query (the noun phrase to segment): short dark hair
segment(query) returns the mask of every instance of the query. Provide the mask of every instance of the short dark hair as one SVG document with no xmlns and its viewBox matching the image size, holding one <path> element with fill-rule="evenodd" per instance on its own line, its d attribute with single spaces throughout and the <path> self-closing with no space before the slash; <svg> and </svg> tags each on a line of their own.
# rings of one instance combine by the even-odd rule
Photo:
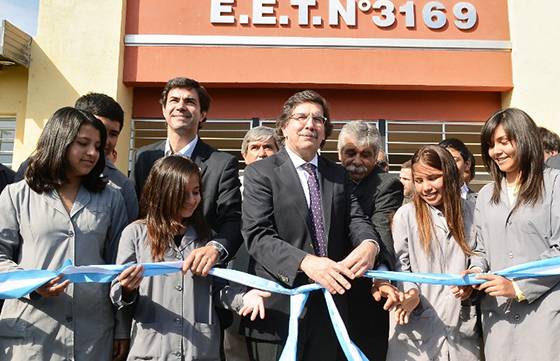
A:
<svg viewBox="0 0 560 361">
<path fill-rule="evenodd" d="M 523 204 L 534 205 L 542 198 L 544 190 L 544 154 L 537 127 L 532 118 L 522 110 L 514 108 L 508 108 L 499 111 L 492 115 L 483 126 L 481 132 L 481 149 L 483 161 L 494 182 L 493 194 L 491 199 L 494 204 L 499 203 L 502 184 L 501 182 L 505 175 L 489 154 L 489 149 L 493 144 L 493 136 L 497 127 L 501 124 L 510 141 L 516 142 L 516 156 L 514 160 L 521 172 L 518 196 L 514 209 Z"/>
<path fill-rule="evenodd" d="M 30 161 L 25 173 L 25 178 L 29 186 L 38 193 L 53 191 L 67 182 L 66 171 L 69 167 L 67 157 L 67 149 L 75 139 L 82 125 L 91 125 L 99 131 L 100 135 L 99 159 L 90 173 L 82 178 L 82 185 L 91 192 L 101 192 L 105 187 L 107 182 L 101 175 L 105 165 L 105 158 L 104 149 L 106 141 L 106 129 L 102 122 L 88 112 L 69 107 L 63 107 L 55 112 L 47 122 L 39 138 L 36 149 L 30 158 Z"/>
<path fill-rule="evenodd" d="M 118 122 L 120 126 L 121 131 L 124 123 L 124 112 L 121 106 L 111 97 L 105 94 L 91 92 L 78 98 L 75 103 L 75 108 L 81 110 L 89 112 L 97 116 L 108 118 L 109 120 Z"/>
<path fill-rule="evenodd" d="M 469 150 L 464 143 L 464 142 L 459 139 L 455 138 L 448 138 L 439 142 L 438 145 L 446 149 L 451 148 L 459 152 L 465 163 L 469 160 Z"/>
<path fill-rule="evenodd" d="M 168 94 L 172 89 L 179 88 L 187 89 L 196 91 L 198 96 L 201 110 L 201 112 L 208 113 L 210 106 L 211 102 L 211 98 L 207 91 L 200 83 L 195 80 L 189 78 L 181 77 L 177 77 L 169 80 L 166 84 L 161 94 L 160 100 L 160 104 L 165 107 L 168 95 Z"/>
<path fill-rule="evenodd" d="M 330 118 L 330 113 L 327 101 L 318 93 L 312 90 L 305 90 L 296 93 L 289 98 L 283 105 L 281 113 L 277 119 L 276 124 L 276 130 L 279 137 L 283 139 L 283 135 L 282 130 L 286 125 L 292 115 L 294 108 L 303 103 L 314 103 L 322 107 L 324 117 L 326 118 L 325 123 L 325 139 L 321 145 L 321 148 L 324 144 L 326 139 L 332 134 L 333 128 Z"/>
<path fill-rule="evenodd" d="M 469 156 L 470 166 L 469 171 L 470 173 L 469 182 L 473 180 L 475 178 L 476 174 L 476 159 L 473 153 L 469 150 Z"/>
<path fill-rule="evenodd" d="M 553 151 L 560 152 L 560 137 L 555 133 L 543 127 L 539 127 L 539 134 L 542 141 L 543 149 L 544 151 L 549 153 Z"/>
</svg>

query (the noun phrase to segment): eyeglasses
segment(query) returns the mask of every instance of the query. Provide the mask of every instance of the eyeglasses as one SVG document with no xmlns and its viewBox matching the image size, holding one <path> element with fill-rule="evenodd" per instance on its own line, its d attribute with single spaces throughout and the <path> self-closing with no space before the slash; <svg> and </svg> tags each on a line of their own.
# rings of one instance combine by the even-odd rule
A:
<svg viewBox="0 0 560 361">
<path fill-rule="evenodd" d="M 312 122 L 316 125 L 323 124 L 327 121 L 326 117 L 322 115 L 312 114 L 297 113 L 291 115 L 290 118 L 295 120 L 301 123 L 305 123 L 310 117 L 312 118 Z"/>
</svg>

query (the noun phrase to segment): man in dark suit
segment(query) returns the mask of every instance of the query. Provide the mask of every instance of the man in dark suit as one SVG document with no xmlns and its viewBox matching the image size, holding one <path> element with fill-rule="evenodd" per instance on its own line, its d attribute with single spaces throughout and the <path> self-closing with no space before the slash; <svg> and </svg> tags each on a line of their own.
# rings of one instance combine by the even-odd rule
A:
<svg viewBox="0 0 560 361">
<path fill-rule="evenodd" d="M 344 317 L 346 309 L 345 293 L 350 287 L 350 280 L 361 275 L 374 264 L 376 257 L 383 248 L 369 220 L 363 213 L 356 199 L 352 195 L 352 184 L 342 167 L 318 155 L 318 151 L 332 131 L 328 106 L 325 100 L 316 92 L 307 90 L 295 94 L 287 100 L 277 121 L 277 128 L 285 138 L 285 147 L 276 154 L 253 164 L 246 168 L 244 175 L 243 214 L 243 235 L 251 257 L 249 268 L 251 272 L 261 277 L 278 282 L 288 287 L 295 287 L 316 281 L 333 294 L 338 307 Z M 289 297 L 276 294 L 267 303 L 267 314 L 264 320 L 248 321 L 242 320 L 246 335 L 251 360 L 275 360 L 279 358 L 287 337 L 289 308 Z M 336 360 L 339 356 L 338 343 L 331 325 L 323 295 L 314 291 L 310 296 L 299 327 L 298 360 Z"/>
<path fill-rule="evenodd" d="M 358 200 L 364 213 L 370 218 L 372 223 L 387 251 L 387 267 L 391 268 L 395 260 L 395 256 L 391 231 L 391 222 L 393 214 L 401 205 L 403 201 L 403 185 L 396 176 L 387 173 L 375 164 L 378 158 L 379 142 L 379 133 L 375 126 L 363 121 L 353 121 L 344 125 L 339 135 L 338 144 L 339 158 L 342 164 L 350 174 L 355 186 L 354 193 Z M 368 279 L 357 279 L 352 282 L 352 288 L 348 294 L 350 306 L 348 329 L 351 337 L 369 359 L 374 360 L 385 360 L 386 356 L 389 328 L 389 313 L 383 308 L 383 304 L 375 300 L 370 292 L 373 283 Z M 390 292 L 394 300 L 399 291 L 388 283 L 378 283 L 375 290 L 378 294 L 377 299 L 381 296 L 386 297 L 385 292 Z M 391 306 L 390 302 L 385 304 L 387 309 Z"/>
<path fill-rule="evenodd" d="M 15 179 L 15 172 L 2 164 L 0 164 L 0 194 L 4 188 L 9 184 L 13 183 Z"/>
<path fill-rule="evenodd" d="M 218 262 L 222 262 L 235 254 L 242 242 L 240 230 L 241 226 L 241 203 L 240 184 L 238 176 L 238 163 L 235 157 L 227 153 L 218 151 L 203 142 L 198 136 L 198 132 L 206 118 L 210 105 L 211 99 L 204 87 L 194 80 L 180 77 L 169 80 L 163 90 L 160 101 L 164 118 L 167 124 L 167 140 L 148 145 L 137 150 L 130 176 L 135 183 L 139 200 L 146 180 L 155 160 L 171 154 L 180 154 L 191 158 L 200 167 L 202 176 L 204 216 L 215 234 L 212 240 L 205 246 L 197 249 L 189 255 L 190 269 L 194 274 L 205 275 Z"/>
</svg>

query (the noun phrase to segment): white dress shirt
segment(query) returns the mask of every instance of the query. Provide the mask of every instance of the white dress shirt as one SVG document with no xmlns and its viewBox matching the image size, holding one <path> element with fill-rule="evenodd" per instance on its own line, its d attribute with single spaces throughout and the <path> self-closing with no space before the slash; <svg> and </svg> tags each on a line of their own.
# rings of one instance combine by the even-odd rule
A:
<svg viewBox="0 0 560 361">
<path fill-rule="evenodd" d="M 192 154 L 196 145 L 198 141 L 198 135 L 196 135 L 194 139 L 183 148 L 181 150 L 177 151 L 173 151 L 170 144 L 169 139 L 166 139 L 166 141 L 164 151 L 165 156 L 170 156 L 168 155 L 176 154 L 188 157 L 188 158 L 192 158 Z"/>
<path fill-rule="evenodd" d="M 298 155 L 287 147 L 286 146 L 286 150 L 296 170 L 301 184 L 303 189 L 308 207 L 310 206 L 310 194 L 309 190 L 308 181 L 309 174 L 303 167 L 304 164 L 310 163 L 314 165 L 316 174 L 318 179 L 318 155 L 316 154 L 313 159 L 309 162 L 305 161 Z"/>
</svg>

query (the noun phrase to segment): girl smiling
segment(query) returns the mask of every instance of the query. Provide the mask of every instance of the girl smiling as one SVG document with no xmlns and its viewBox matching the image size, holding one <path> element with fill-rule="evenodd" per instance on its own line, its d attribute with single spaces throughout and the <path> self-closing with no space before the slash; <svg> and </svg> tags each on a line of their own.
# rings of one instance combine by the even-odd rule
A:
<svg viewBox="0 0 560 361">
<path fill-rule="evenodd" d="M 412 158 L 412 174 L 415 190 L 412 203 L 405 204 L 396 212 L 393 222 L 393 237 L 397 261 L 396 270 L 406 272 L 451 273 L 459 273 L 466 267 L 468 256 L 471 252 L 471 229 L 473 217 L 473 207 L 471 203 L 462 201 L 460 194 L 461 180 L 454 160 L 448 151 L 436 145 L 429 145 L 419 149 Z M 469 305 L 462 305 L 460 300 L 454 298 L 452 290 L 448 287 L 444 286 L 404 282 L 400 286 L 404 292 L 402 304 L 396 308 L 391 322 L 389 346 L 387 360 L 439 360 L 466 361 L 479 359 L 479 338 L 475 332 L 476 314 L 474 307 Z"/>
</svg>

